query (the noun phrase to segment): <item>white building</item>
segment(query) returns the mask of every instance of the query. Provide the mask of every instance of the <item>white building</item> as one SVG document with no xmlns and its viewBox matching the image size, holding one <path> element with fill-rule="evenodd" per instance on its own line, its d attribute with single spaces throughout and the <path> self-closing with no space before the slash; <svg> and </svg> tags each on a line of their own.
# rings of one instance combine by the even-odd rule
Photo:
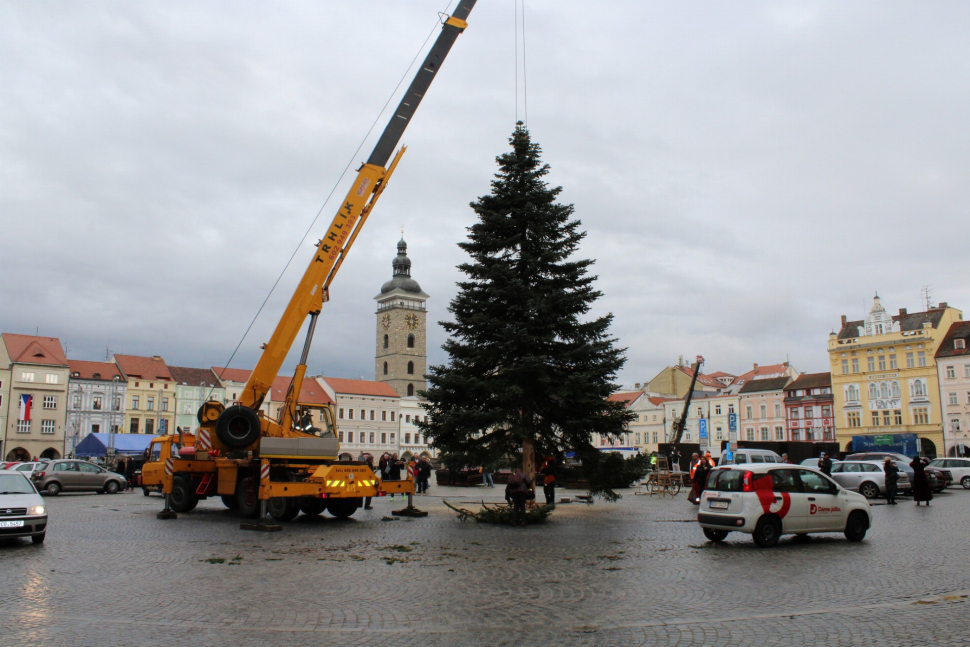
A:
<svg viewBox="0 0 970 647">
<path fill-rule="evenodd" d="M 324 377 L 316 379 L 328 387 L 333 399 L 342 459 L 356 459 L 362 452 L 378 457 L 385 452 L 401 454 L 399 435 L 401 430 L 400 415 L 400 396 L 389 384 L 382 382 Z"/>
<path fill-rule="evenodd" d="M 108 362 L 98 362 L 74 360 L 68 360 L 69 371 L 68 400 L 64 455 L 71 455 L 78 443 L 91 433 L 119 433 L 125 424 L 125 406 L 127 383 L 116 364 Z"/>
</svg>

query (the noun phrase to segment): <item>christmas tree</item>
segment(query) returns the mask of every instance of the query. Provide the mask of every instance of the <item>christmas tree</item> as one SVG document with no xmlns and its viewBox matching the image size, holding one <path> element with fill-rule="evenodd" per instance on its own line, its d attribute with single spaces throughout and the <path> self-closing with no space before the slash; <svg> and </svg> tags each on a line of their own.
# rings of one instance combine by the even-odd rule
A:
<svg viewBox="0 0 970 647">
<path fill-rule="evenodd" d="M 587 273 L 594 261 L 572 259 L 585 235 L 571 205 L 556 203 L 561 187 L 550 188 L 544 179 L 550 168 L 540 160 L 540 148 L 520 121 L 510 139 L 511 151 L 496 158 L 500 169 L 492 183 L 491 193 L 470 204 L 480 220 L 469 228 L 468 241 L 458 244 L 472 259 L 458 267 L 467 279 L 458 283 L 459 292 L 448 308 L 455 320 L 440 323 L 450 336 L 444 347 L 450 358 L 447 365 L 430 367 L 426 392 L 428 421 L 420 425 L 441 453 L 468 465 L 490 465 L 505 459 L 519 460 L 530 477 L 534 472 L 536 450 L 561 457 L 569 450 L 590 451 L 592 433 L 617 437 L 632 417 L 622 404 L 606 400 L 618 387 L 613 381 L 626 359 L 608 332 L 613 315 L 583 321 L 600 293 L 592 286 L 597 277 Z"/>
</svg>

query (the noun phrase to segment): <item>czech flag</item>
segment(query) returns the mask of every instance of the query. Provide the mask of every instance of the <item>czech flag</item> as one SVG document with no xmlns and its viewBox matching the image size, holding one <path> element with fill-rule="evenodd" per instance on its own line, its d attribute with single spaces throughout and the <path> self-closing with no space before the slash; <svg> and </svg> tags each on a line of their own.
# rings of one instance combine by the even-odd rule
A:
<svg viewBox="0 0 970 647">
<path fill-rule="evenodd" d="M 32 406 L 33 395 L 22 394 L 20 397 L 20 412 L 19 419 L 22 421 L 30 421 L 30 413 Z"/>
</svg>

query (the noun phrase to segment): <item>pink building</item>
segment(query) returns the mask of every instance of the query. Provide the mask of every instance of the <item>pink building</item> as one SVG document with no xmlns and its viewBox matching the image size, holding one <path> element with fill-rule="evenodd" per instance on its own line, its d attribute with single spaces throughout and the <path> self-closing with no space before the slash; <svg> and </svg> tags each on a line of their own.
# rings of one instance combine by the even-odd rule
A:
<svg viewBox="0 0 970 647">
<path fill-rule="evenodd" d="M 833 399 L 830 373 L 802 374 L 785 388 L 785 406 L 787 414 L 788 441 L 835 441 L 835 425 L 833 413 Z"/>
<path fill-rule="evenodd" d="M 780 377 L 756 378 L 746 382 L 738 392 L 739 398 L 739 441 L 786 441 L 785 388 L 793 379 L 787 374 Z"/>
</svg>

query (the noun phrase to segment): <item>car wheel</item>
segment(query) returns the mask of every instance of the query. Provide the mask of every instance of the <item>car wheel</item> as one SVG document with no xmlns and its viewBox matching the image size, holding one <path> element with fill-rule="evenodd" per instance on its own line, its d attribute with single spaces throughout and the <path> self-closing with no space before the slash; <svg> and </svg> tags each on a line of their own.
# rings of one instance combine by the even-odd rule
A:
<svg viewBox="0 0 970 647">
<path fill-rule="evenodd" d="M 45 541 L 46 537 L 46 531 L 38 535 L 31 536 L 31 539 L 34 544 L 41 544 Z"/>
<path fill-rule="evenodd" d="M 343 498 L 341 499 L 330 499 L 327 503 L 327 509 L 333 517 L 342 518 L 346 518 L 351 516 L 360 507 L 361 499 L 357 498 Z"/>
<path fill-rule="evenodd" d="M 104 487 L 104 491 L 108 494 L 116 494 L 120 490 L 120 486 L 117 481 L 111 480 L 106 483 Z"/>
<path fill-rule="evenodd" d="M 259 516 L 260 504 L 258 497 L 258 488 L 252 477 L 247 477 L 242 479 L 237 483 L 236 494 L 237 508 L 244 517 L 251 518 L 255 518 Z"/>
<path fill-rule="evenodd" d="M 767 516 L 762 516 L 759 520 L 753 532 L 753 538 L 755 542 L 759 547 L 766 548 L 774 547 L 778 543 L 782 530 L 781 524 L 776 518 Z"/>
<path fill-rule="evenodd" d="M 171 509 L 178 513 L 188 512 L 194 509 L 198 502 L 193 490 L 188 481 L 183 477 L 177 476 L 173 478 L 172 489 L 169 498 Z"/>
<path fill-rule="evenodd" d="M 730 531 L 724 530 L 713 529 L 707 528 L 702 529 L 706 538 L 715 543 L 720 543 L 724 541 Z"/>
<path fill-rule="evenodd" d="M 235 495 L 221 495 L 220 497 L 222 502 L 227 508 L 231 510 L 235 510 L 239 508 Z"/>
<path fill-rule="evenodd" d="M 863 495 L 865 498 L 870 499 L 876 498 L 879 494 L 879 489 L 877 485 L 871 482 L 865 482 L 859 486 L 859 493 Z"/>
<path fill-rule="evenodd" d="M 267 500 L 267 510 L 272 518 L 279 522 L 288 522 L 295 518 L 299 513 L 299 506 L 295 498 L 291 497 L 275 497 Z"/>
<path fill-rule="evenodd" d="M 47 484 L 44 490 L 44 493 L 51 496 L 56 496 L 60 493 L 62 489 L 60 484 L 56 482 L 52 481 Z"/>
<path fill-rule="evenodd" d="M 961 480 L 961 484 L 963 488 L 968 489 L 970 489 L 970 476 L 964 476 Z"/>
<path fill-rule="evenodd" d="M 322 514 L 327 509 L 327 502 L 326 500 L 313 497 L 302 497 L 300 504 L 300 509 L 305 515 L 314 516 Z"/>
<path fill-rule="evenodd" d="M 863 540 L 867 532 L 869 526 L 867 516 L 862 511 L 856 511 L 851 513 L 847 521 L 844 533 L 847 539 L 854 542 L 858 542 Z"/>
</svg>

